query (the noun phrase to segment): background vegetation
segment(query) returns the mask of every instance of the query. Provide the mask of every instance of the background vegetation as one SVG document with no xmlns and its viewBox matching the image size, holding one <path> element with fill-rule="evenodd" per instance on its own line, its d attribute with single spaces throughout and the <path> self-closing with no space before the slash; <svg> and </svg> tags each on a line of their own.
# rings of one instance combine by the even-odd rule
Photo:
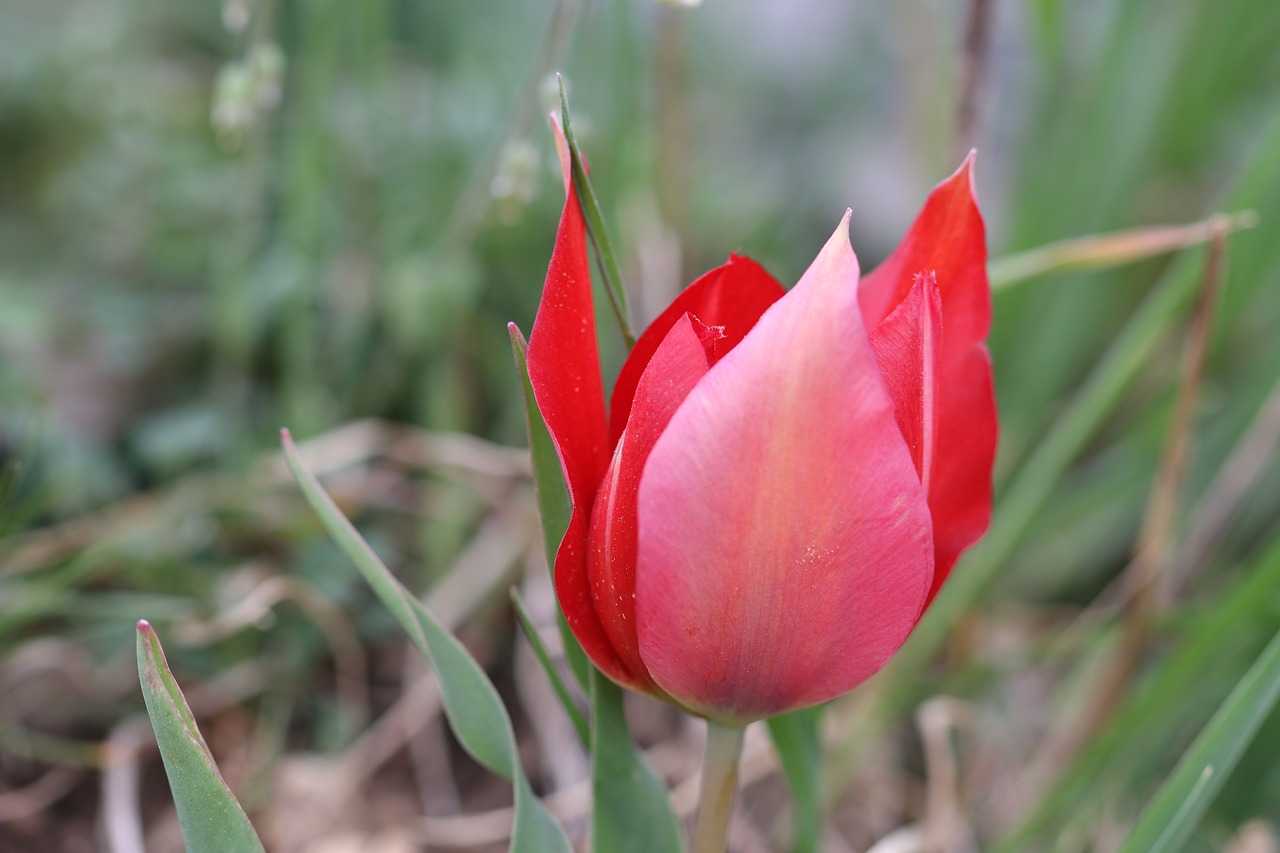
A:
<svg viewBox="0 0 1280 853">
<path fill-rule="evenodd" d="M 864 269 L 891 250 L 926 194 L 974 143 L 993 259 L 1079 235 L 1255 209 L 1258 227 L 1231 235 L 1220 295 L 1194 302 L 1207 263 L 1203 248 L 1106 269 L 1047 274 L 997 291 L 992 343 L 1002 421 L 998 517 L 990 537 L 957 568 L 957 584 L 896 666 L 831 710 L 827 728 L 827 850 L 864 849 L 899 826 L 917 825 L 959 849 L 1109 849 L 1280 624 L 1280 391 L 1280 6 L 1269 0 L 991 1 L 984 45 L 965 53 L 970 3 L 906 0 L 889 4 L 757 0 L 679 9 L 642 2 L 451 2 L 250 0 L 208 2 L 11 0 L 0 6 L 0 580 L 0 849 L 175 849 L 176 827 L 134 677 L 133 621 L 152 619 L 226 774 L 273 850 L 442 849 L 501 843 L 509 792 L 468 763 L 442 727 L 430 681 L 388 618 L 314 521 L 276 458 L 278 426 L 288 425 L 366 536 L 488 665 L 516 712 L 532 775 L 574 825 L 582 762 L 514 628 L 505 590 L 518 583 L 546 626 L 551 608 L 523 455 L 524 415 L 504 324 L 531 325 L 562 199 L 545 123 L 548 71 L 563 69 L 637 314 L 652 317 L 685 281 L 740 249 L 794 282 L 847 205 Z M 1280 807 L 1280 719 L 1272 716 L 1202 823 L 1195 849 L 1275 850 Z M 789 809 L 763 739 L 743 769 L 748 782 L 735 842 L 742 851 L 786 848 Z M 632 723 L 686 810 L 700 730 L 661 708 L 635 703 Z M 1145 523 L 1155 482 L 1172 521 Z M 1182 353 L 1207 343 L 1202 384 Z M 1188 448 L 1184 479 L 1168 446 Z"/>
</svg>

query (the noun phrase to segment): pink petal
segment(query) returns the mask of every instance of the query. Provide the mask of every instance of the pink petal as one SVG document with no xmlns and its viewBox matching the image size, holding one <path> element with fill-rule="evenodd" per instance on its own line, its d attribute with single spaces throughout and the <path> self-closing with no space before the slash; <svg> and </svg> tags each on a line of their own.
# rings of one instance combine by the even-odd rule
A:
<svg viewBox="0 0 1280 853">
<path fill-rule="evenodd" d="M 873 355 L 857 304 L 857 264 L 847 241 L 847 216 L 798 285 L 764 314 L 750 334 L 694 387 L 657 441 L 643 470 L 638 497 L 639 543 L 636 580 L 638 631 L 641 655 L 655 681 L 676 700 L 716 719 L 742 722 L 825 701 L 852 689 L 880 668 L 906 638 L 921 611 L 932 577 L 931 525 L 923 491 Z"/>
<path fill-rule="evenodd" d="M 585 238 L 585 225 L 568 166 L 568 151 L 558 124 L 553 122 L 567 193 L 542 296 L 528 346 L 528 369 L 535 398 L 559 454 L 572 505 L 570 522 L 556 554 L 554 576 L 557 595 L 570 627 L 592 661 L 615 680 L 629 684 L 636 678 L 618 659 L 595 613 L 587 570 L 586 547 L 590 512 L 595 490 L 609 462 L 603 390 L 595 330 L 592 285 Z"/>
<path fill-rule="evenodd" d="M 650 360 L 636 389 L 625 432 L 617 444 L 611 464 L 594 505 L 589 538 L 589 569 L 596 610 L 614 649 L 631 672 L 648 674 L 639 652 L 635 615 L 636 527 L 636 498 L 643 467 L 652 447 L 687 394 L 708 371 L 716 333 L 687 314 L 674 324 Z"/>
<path fill-rule="evenodd" d="M 992 500 L 991 472 L 996 448 L 998 428 L 989 356 L 983 343 L 989 330 L 991 307 L 986 268 L 985 230 L 973 191 L 973 154 L 958 171 L 932 191 L 917 219 L 894 253 L 859 284 L 859 300 L 868 328 L 877 329 L 908 296 L 918 274 L 934 274 L 941 299 L 943 339 L 936 398 L 937 450 L 926 476 L 936 544 L 934 581 L 930 601 L 944 582 L 960 553 L 984 533 L 989 525 Z"/>
<path fill-rule="evenodd" d="M 613 389 L 609 418 L 611 442 L 616 442 L 625 425 L 637 383 L 649 360 L 674 324 L 687 313 L 696 317 L 707 326 L 722 327 L 723 335 L 716 343 L 715 358 L 722 357 L 741 341 L 768 307 L 782 297 L 785 292 L 781 285 L 755 261 L 735 254 L 723 265 L 706 273 L 686 288 L 660 316 L 654 320 L 640 337 L 623 365 Z"/>
</svg>

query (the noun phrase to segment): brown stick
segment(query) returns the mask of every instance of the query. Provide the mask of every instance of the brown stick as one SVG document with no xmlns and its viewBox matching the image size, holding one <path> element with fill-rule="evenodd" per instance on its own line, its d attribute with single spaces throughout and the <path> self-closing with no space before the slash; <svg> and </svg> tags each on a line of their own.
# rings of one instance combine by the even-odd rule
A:
<svg viewBox="0 0 1280 853">
<path fill-rule="evenodd" d="M 960 67 L 960 80 L 957 101 L 954 143 L 956 159 L 963 158 L 975 144 L 978 102 L 988 52 L 992 4 L 991 0 L 970 0 Z"/>
<path fill-rule="evenodd" d="M 1186 334 L 1178 392 L 1134 554 L 1122 577 L 1125 604 L 1119 647 L 1103 669 L 1092 701 L 1082 716 L 1046 749 L 1045 758 L 1053 767 L 1065 764 L 1102 728 L 1118 706 L 1148 644 L 1160 597 L 1160 583 L 1173 539 L 1173 524 L 1183 485 L 1194 431 L 1194 419 L 1223 272 L 1228 226 L 1224 220 L 1215 220 L 1202 280 Z"/>
</svg>

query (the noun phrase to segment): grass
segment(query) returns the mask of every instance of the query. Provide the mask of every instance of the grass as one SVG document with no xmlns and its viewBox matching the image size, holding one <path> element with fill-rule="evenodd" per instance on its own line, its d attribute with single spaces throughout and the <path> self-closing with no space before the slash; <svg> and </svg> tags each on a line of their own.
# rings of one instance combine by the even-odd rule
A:
<svg viewBox="0 0 1280 853">
<path fill-rule="evenodd" d="M 301 849 L 314 832 L 459 849 L 466 838 L 500 847 L 510 794 L 460 752 L 394 626 L 312 519 L 274 450 L 278 427 L 289 425 L 328 488 L 393 570 L 478 655 L 508 702 L 534 783 L 580 834 L 582 768 L 573 730 L 518 640 L 507 588 L 516 583 L 552 654 L 558 649 L 522 444 L 525 415 L 504 326 L 530 327 L 562 197 L 544 116 L 557 103 L 548 72 L 565 72 L 575 122 L 638 324 L 696 274 L 740 249 L 794 282 L 846 205 L 864 269 L 889 252 L 930 185 L 950 172 L 965 4 L 821 5 L 783 17 L 776 3 L 684 9 L 550 0 L 482 12 L 463 4 L 260 0 L 242 31 L 228 31 L 217 5 L 114 0 L 73 9 L 23 1 L 0 8 L 0 460 L 14 472 L 0 496 L 0 845 L 78 850 L 99 831 L 173 850 L 176 827 L 154 749 L 136 727 L 143 708 L 133 674 L 133 622 L 152 620 L 213 752 L 272 849 Z M 1106 269 L 1052 273 L 997 292 L 991 342 L 1003 428 L 993 535 L 958 568 L 950 596 L 905 660 L 829 713 L 827 849 L 863 849 L 898 826 L 939 827 L 948 803 L 983 849 L 1111 850 L 1280 625 L 1274 544 L 1280 497 L 1268 400 L 1279 379 L 1280 88 L 1280 9 L 1264 0 L 996 4 L 973 118 L 980 190 L 994 259 L 1073 237 L 1254 209 L 1258 226 L 1232 234 L 1171 532 L 1167 581 L 1135 667 L 1101 726 L 1069 756 L 1045 749 L 1091 707 L 1126 618 L 1119 583 L 1138 536 L 1182 376 L 1178 364 L 1205 255 L 1199 248 Z M 1205 814 L 1186 849 L 1222 849 L 1255 818 L 1274 839 L 1280 721 L 1271 715 Z M 786 849 L 788 815 L 775 762 L 748 737 L 741 849 Z M 687 812 L 691 730 L 660 707 L 629 705 L 633 726 Z M 955 785 L 937 763 L 939 736 L 955 747 Z"/>
</svg>

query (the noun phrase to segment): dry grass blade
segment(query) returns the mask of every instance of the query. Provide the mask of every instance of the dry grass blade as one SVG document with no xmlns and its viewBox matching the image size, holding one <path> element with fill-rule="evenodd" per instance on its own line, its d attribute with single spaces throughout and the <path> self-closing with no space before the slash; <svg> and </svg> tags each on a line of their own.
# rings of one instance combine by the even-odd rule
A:
<svg viewBox="0 0 1280 853">
<path fill-rule="evenodd" d="M 192 645 L 208 645 L 250 626 L 260 624 L 281 601 L 292 601 L 320 628 L 327 641 L 334 664 L 337 691 L 354 722 L 363 725 L 370 706 L 364 656 L 358 632 L 349 617 L 324 596 L 311 584 L 299 578 L 286 576 L 273 576 L 266 579 L 233 605 L 212 619 L 204 621 L 186 621 L 177 626 L 176 634 L 184 643 Z"/>
<path fill-rule="evenodd" d="M 1083 714 L 1073 719 L 1042 753 L 1042 769 L 1063 767 L 1106 722 L 1118 705 L 1145 650 L 1160 597 L 1159 583 L 1169 560 L 1175 515 L 1180 501 L 1194 432 L 1195 412 L 1201 388 L 1208 345 L 1224 272 L 1226 244 L 1232 227 L 1225 216 L 1210 220 L 1211 233 L 1204 271 L 1186 335 L 1176 401 L 1133 556 L 1122 577 L 1125 604 L 1120 644 L 1104 667 Z M 1031 777 L 1042 778 L 1038 772 Z"/>
<path fill-rule="evenodd" d="M 102 821 L 111 853 L 145 853 L 145 838 L 139 792 L 140 781 L 139 756 L 156 748 L 148 720 L 142 716 L 127 719 L 112 730 L 106 743 L 107 757 L 101 776 L 102 806 Z"/>
<path fill-rule="evenodd" d="M 59 767 L 46 772 L 33 782 L 21 788 L 7 791 L 0 795 L 0 824 L 24 819 L 36 814 L 71 791 L 80 778 L 81 770 Z"/>
<path fill-rule="evenodd" d="M 0 577 L 30 573 L 89 548 L 100 549 L 150 532 L 171 530 L 174 520 L 222 508 L 242 506 L 245 494 L 256 494 L 292 483 L 278 452 L 264 453 L 247 474 L 219 473 L 188 477 L 171 487 L 148 492 L 63 523 L 0 540 Z M 343 425 L 297 445 L 303 461 L 321 478 L 383 456 L 408 469 L 429 469 L 440 474 L 451 473 L 482 496 L 504 491 L 506 482 L 529 475 L 528 451 L 503 446 L 464 434 L 431 432 L 379 420 L 361 420 Z"/>
<path fill-rule="evenodd" d="M 1216 214 L 1204 220 L 1186 225 L 1156 225 L 1069 239 L 1025 251 L 1008 257 L 993 259 L 989 265 L 989 279 L 993 291 L 998 291 L 1044 274 L 1076 270 L 1105 269 L 1176 251 L 1210 241 L 1220 229 L 1229 233 L 1254 227 L 1259 220 L 1255 211 L 1247 210 L 1233 214 Z"/>
</svg>

